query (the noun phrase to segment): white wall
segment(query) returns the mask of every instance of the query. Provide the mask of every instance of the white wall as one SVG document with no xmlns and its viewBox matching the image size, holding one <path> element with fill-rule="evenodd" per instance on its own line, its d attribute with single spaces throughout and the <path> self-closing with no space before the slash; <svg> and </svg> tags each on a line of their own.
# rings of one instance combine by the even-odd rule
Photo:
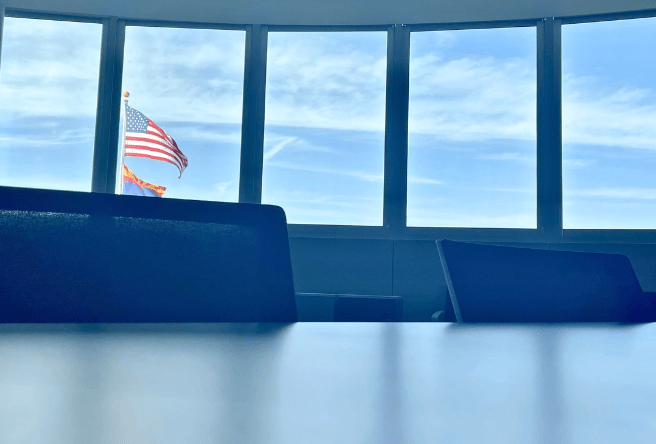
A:
<svg viewBox="0 0 656 444">
<path fill-rule="evenodd" d="M 434 23 L 523 19 L 595 14 L 622 11 L 633 11 L 656 8 L 656 0 L 426 0 L 156 0 L 0 0 L 7 7 L 52 12 L 112 16 L 125 18 L 188 21 L 239 24 L 300 24 L 323 25 L 355 24 Z"/>
</svg>

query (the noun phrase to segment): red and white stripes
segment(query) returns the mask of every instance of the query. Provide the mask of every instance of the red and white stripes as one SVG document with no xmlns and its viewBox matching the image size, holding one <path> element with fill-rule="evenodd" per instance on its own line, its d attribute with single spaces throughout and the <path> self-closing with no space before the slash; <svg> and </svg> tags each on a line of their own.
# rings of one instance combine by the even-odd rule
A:
<svg viewBox="0 0 656 444">
<path fill-rule="evenodd" d="M 125 146 L 125 156 L 140 157 L 164 161 L 168 162 L 176 166 L 179 170 L 180 176 L 188 164 L 188 160 L 178 147 L 174 139 L 165 132 L 151 120 L 148 119 L 147 133 L 126 131 Z"/>
</svg>

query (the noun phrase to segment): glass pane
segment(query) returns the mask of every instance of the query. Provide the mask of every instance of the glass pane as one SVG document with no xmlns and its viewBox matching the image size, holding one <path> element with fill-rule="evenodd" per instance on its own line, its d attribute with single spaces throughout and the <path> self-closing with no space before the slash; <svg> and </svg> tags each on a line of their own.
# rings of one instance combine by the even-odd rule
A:
<svg viewBox="0 0 656 444">
<path fill-rule="evenodd" d="M 568 25 L 562 27 L 563 111 L 563 216 L 564 228 L 606 228 L 651 229 L 656 227 L 656 96 L 656 18 Z"/>
<path fill-rule="evenodd" d="M 149 143 L 141 143 L 135 139 L 127 145 L 125 163 L 138 179 L 167 189 L 162 197 L 234 202 L 238 200 L 245 43 L 245 31 L 137 27 L 127 27 L 126 32 L 123 90 L 129 92 L 128 106 L 135 111 L 132 116 L 148 119 L 173 139 L 189 163 L 182 173 L 174 164 L 161 160 L 167 158 L 152 139 Z M 126 195 L 141 190 L 128 184 L 125 188 Z M 150 149 L 149 157 L 135 157 L 134 154 L 143 154 Z M 122 118 L 126 109 L 122 105 Z"/>
<path fill-rule="evenodd" d="M 0 71 L 0 185 L 80 191 L 90 191 L 91 187 L 102 26 L 95 24 L 13 18 L 7 17 L 4 22 Z"/>
<path fill-rule="evenodd" d="M 269 33 L 262 202 L 283 206 L 289 223 L 364 225 L 382 225 L 383 192 L 384 137 L 387 37 L 386 32 L 333 32 L 329 33 Z"/>
<path fill-rule="evenodd" d="M 537 228 L 536 169 L 536 28 L 499 29 L 423 32 L 411 34 L 408 174 L 408 211 L 407 222 L 409 226 Z"/>
</svg>

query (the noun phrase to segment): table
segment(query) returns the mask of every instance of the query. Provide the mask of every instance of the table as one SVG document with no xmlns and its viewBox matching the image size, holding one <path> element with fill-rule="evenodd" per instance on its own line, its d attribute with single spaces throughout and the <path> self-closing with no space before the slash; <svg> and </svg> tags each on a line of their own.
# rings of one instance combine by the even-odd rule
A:
<svg viewBox="0 0 656 444">
<path fill-rule="evenodd" d="M 399 443 L 653 443 L 656 439 L 656 324 L 464 325 L 440 323 L 300 323 L 292 324 L 0 324 L 0 443 Z"/>
</svg>

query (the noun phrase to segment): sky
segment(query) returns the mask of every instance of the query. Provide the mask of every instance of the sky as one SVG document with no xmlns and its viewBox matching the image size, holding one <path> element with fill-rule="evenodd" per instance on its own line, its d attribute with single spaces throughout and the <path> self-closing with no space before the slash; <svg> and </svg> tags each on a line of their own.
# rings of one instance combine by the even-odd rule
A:
<svg viewBox="0 0 656 444">
<path fill-rule="evenodd" d="M 263 180 L 262 202 L 280 205 L 284 208 L 289 222 L 364 225 L 382 225 L 383 209 L 383 183 L 387 34 L 383 32 L 350 32 L 328 33 L 305 32 L 301 33 L 269 33 L 268 41 Z"/>
<path fill-rule="evenodd" d="M 562 26 L 563 84 L 563 215 L 565 228 L 656 228 L 656 45 L 656 18 Z"/>
<path fill-rule="evenodd" d="M 524 28 L 421 32 L 411 34 L 408 172 L 408 226 L 536 228 L 536 29 Z M 289 223 L 382 225 L 383 207 L 384 128 L 387 39 L 385 32 L 270 32 L 268 45 L 262 202 L 284 207 Z M 656 185 L 652 167 L 656 165 L 656 56 L 650 42 L 656 41 L 656 18 L 563 26 L 563 187 L 565 228 L 656 228 Z M 122 91 L 130 91 L 129 103 L 169 133 L 190 161 L 180 180 L 175 166 L 165 162 L 126 156 L 125 163 L 144 181 L 168 187 L 164 197 L 237 202 L 239 177 L 245 33 L 241 31 L 127 27 Z M 0 67 L 0 185 L 90 191 L 100 51 L 101 25 L 6 18 Z"/>
<path fill-rule="evenodd" d="M 408 226 L 536 228 L 536 131 L 535 126 L 536 104 L 536 28 L 521 28 L 411 33 L 408 163 Z"/>
</svg>

